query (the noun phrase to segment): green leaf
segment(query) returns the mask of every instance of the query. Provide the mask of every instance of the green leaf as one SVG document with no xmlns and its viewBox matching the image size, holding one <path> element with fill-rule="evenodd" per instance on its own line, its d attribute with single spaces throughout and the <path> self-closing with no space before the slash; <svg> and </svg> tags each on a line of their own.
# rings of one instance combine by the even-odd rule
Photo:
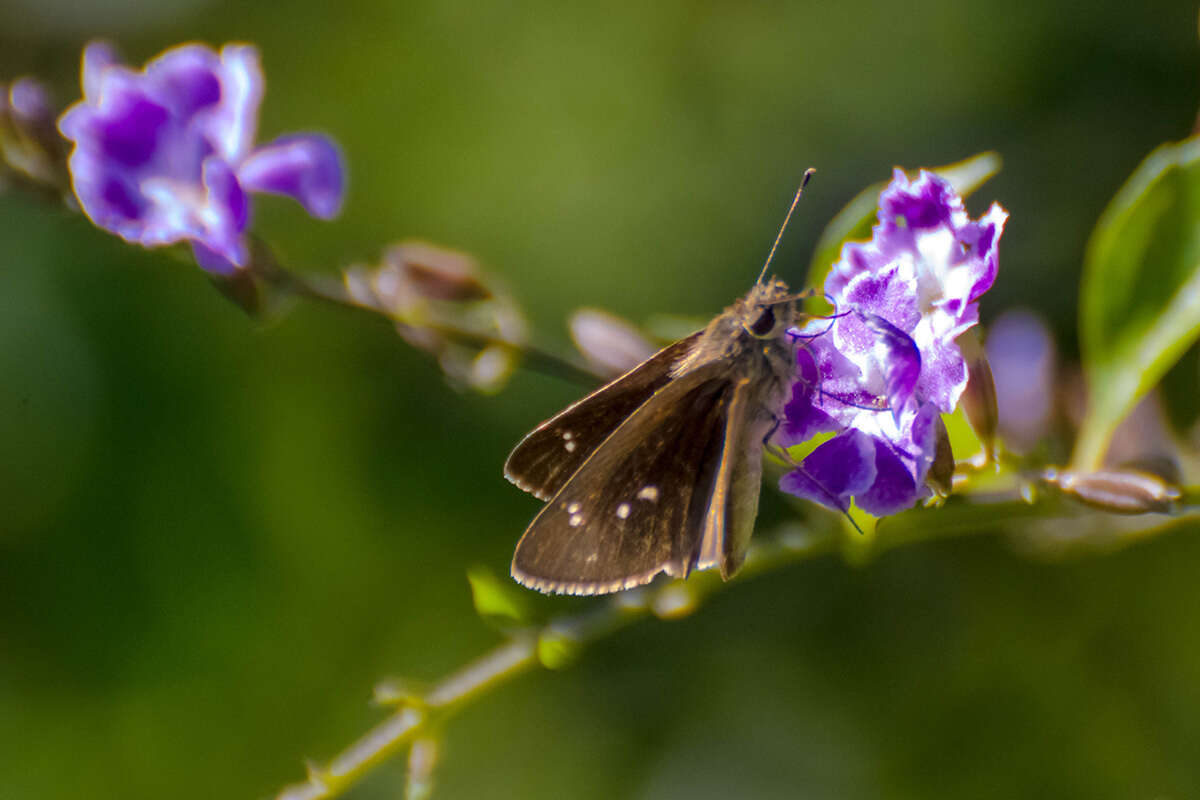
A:
<svg viewBox="0 0 1200 800">
<path fill-rule="evenodd" d="M 529 624 L 530 610 L 528 602 L 516 585 L 500 579 L 488 568 L 481 566 L 474 566 L 469 569 L 467 575 L 470 584 L 475 610 L 485 622 L 502 627 L 509 627 Z"/>
<path fill-rule="evenodd" d="M 1161 146 L 1145 159 L 1109 204 L 1091 237 L 1086 254 L 1081 292 L 1081 346 L 1090 399 L 1073 460 L 1076 470 L 1092 471 L 1100 466 L 1113 431 L 1139 399 L 1158 382 L 1200 334 L 1200 138 Z"/>
<path fill-rule="evenodd" d="M 561 670 L 572 666 L 578 659 L 582 651 L 582 647 L 579 641 L 566 633 L 550 629 L 539 634 L 537 645 L 537 653 L 540 663 L 546 668 L 552 670 Z"/>
<path fill-rule="evenodd" d="M 819 237 L 809 271 L 807 287 L 817 288 L 821 286 L 830 267 L 837 260 L 844 242 L 859 239 L 869 239 L 875 222 L 878 197 L 889 181 L 880 181 L 869 186 L 862 191 L 833 218 Z M 997 173 L 1002 165 L 998 153 L 987 151 L 959 162 L 930 170 L 949 181 L 961 196 L 966 197 Z"/>
</svg>

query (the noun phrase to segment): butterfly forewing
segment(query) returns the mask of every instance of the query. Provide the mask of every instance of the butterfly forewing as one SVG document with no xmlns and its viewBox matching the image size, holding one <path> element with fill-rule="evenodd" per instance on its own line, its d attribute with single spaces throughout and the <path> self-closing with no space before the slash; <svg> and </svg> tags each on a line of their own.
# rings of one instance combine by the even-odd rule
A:
<svg viewBox="0 0 1200 800">
<path fill-rule="evenodd" d="M 735 387 L 729 381 L 716 376 L 719 369 L 699 369 L 669 383 L 626 419 L 593 455 L 584 462 L 533 521 L 517 547 L 511 573 L 521 584 L 544 591 L 574 594 L 606 593 L 646 583 L 660 572 L 682 577 L 695 566 L 706 527 L 706 519 L 725 441 L 726 422 Z"/>
<path fill-rule="evenodd" d="M 505 476 L 520 488 L 546 501 L 556 493 L 610 434 L 657 391 L 669 382 L 671 368 L 689 349 L 700 334 L 695 334 L 663 349 L 632 370 L 569 407 L 528 434 L 512 452 L 505 465 Z"/>
</svg>

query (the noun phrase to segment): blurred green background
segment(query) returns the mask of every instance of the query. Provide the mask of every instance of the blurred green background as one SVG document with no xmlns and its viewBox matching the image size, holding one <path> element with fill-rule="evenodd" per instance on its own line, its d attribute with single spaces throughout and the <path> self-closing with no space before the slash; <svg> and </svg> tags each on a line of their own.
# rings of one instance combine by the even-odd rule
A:
<svg viewBox="0 0 1200 800">
<path fill-rule="evenodd" d="M 472 251 L 504 278 L 531 313 L 542 342 L 565 349 L 564 315 L 584 303 L 641 319 L 656 311 L 713 314 L 752 282 L 805 166 L 819 168 L 775 265 L 799 283 L 815 236 L 841 204 L 893 167 L 944 164 L 990 148 L 1004 155 L 1005 171 L 968 204 L 976 214 L 995 198 L 1011 211 L 998 285 L 984 301 L 984 319 L 1014 305 L 1047 313 L 1067 354 L 1073 352 L 1078 274 L 1087 235 L 1108 198 L 1155 144 L 1188 135 L 1199 103 L 1196 6 L 1181 2 L 646 3 L 106 2 L 6 0 L 0 7 L 0 75 L 38 74 L 73 102 L 81 43 L 104 34 L 135 64 L 182 40 L 256 42 L 268 77 L 260 137 L 320 128 L 343 143 L 352 174 L 344 216 L 323 225 L 282 199 L 259 199 L 255 227 L 297 269 L 326 270 L 373 258 L 392 240 L 415 235 Z M 130 247 L 68 214 L 11 194 L 0 198 L 0 798 L 260 798 L 303 776 L 302 759 L 327 757 L 382 716 L 366 704 L 373 683 L 390 674 L 433 680 L 498 640 L 473 613 L 464 570 L 478 562 L 504 574 L 514 544 L 538 505 L 500 477 L 511 444 L 581 390 L 525 372 L 494 399 L 457 393 L 382 323 L 303 303 L 269 324 L 253 322 L 214 291 L 199 270 Z M 437 797 L 1200 798 L 1200 631 L 1195 624 L 1200 541 L 1193 529 L 1110 556 L 1051 566 L 1020 559 L 999 539 L 980 537 L 895 551 L 861 568 L 826 558 L 736 587 L 681 623 L 645 623 L 593 647 L 572 671 L 529 675 L 468 710 L 448 727 Z M 404 776 L 398 760 L 350 796 L 397 798 Z"/>
</svg>

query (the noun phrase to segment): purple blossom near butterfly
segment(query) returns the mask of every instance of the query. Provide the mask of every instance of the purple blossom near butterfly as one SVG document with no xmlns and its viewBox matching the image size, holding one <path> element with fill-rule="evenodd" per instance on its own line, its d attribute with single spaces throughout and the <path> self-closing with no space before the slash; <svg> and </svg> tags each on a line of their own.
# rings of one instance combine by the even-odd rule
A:
<svg viewBox="0 0 1200 800">
<path fill-rule="evenodd" d="M 250 217 L 249 192 L 263 192 L 293 197 L 314 217 L 329 219 L 339 213 L 344 193 L 344 171 L 339 150 L 329 138 L 315 134 L 288 135 L 254 148 L 259 106 L 265 88 L 257 50 L 250 45 L 228 44 L 218 52 L 200 44 L 185 44 L 166 51 L 137 71 L 117 63 L 113 50 L 105 43 L 93 42 L 84 49 L 82 75 L 84 97 L 59 118 L 59 131 L 75 145 L 68 163 L 76 196 L 85 214 L 98 226 L 145 248 L 189 241 L 202 268 L 226 275 L 247 264 L 249 256 L 244 234 Z"/>
<path fill-rule="evenodd" d="M 912 182 L 899 168 L 880 197 L 872 241 L 845 244 L 826 281 L 824 291 L 837 310 L 833 319 L 816 319 L 791 333 L 804 344 L 798 348 L 796 380 L 777 439 L 784 445 L 798 444 L 824 432 L 836 434 L 813 450 L 798 467 L 781 478 L 781 489 L 838 510 L 848 510 L 852 498 L 858 507 L 878 517 L 907 509 L 931 493 L 924 483 L 938 443 L 937 415 L 953 411 L 967 383 L 967 367 L 955 339 L 978 322 L 978 299 L 994 283 L 998 265 L 997 245 L 1008 213 L 995 203 L 979 220 L 971 220 L 950 183 L 925 170 Z"/>
</svg>

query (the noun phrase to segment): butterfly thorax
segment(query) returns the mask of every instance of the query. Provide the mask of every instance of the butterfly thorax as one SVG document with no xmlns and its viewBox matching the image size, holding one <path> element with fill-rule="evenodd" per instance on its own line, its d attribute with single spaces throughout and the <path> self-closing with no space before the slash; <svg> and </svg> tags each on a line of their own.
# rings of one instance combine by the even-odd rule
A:
<svg viewBox="0 0 1200 800">
<path fill-rule="evenodd" d="M 798 314 L 794 298 L 785 283 L 776 277 L 768 281 L 755 284 L 748 293 L 712 320 L 689 351 L 672 369 L 672 374 L 678 376 L 715 361 L 724 361 L 754 383 L 773 381 L 784 385 L 794 372 L 794 347 L 786 332 L 794 323 Z M 756 351 L 761 351 L 761 358 L 748 357 Z"/>
</svg>

